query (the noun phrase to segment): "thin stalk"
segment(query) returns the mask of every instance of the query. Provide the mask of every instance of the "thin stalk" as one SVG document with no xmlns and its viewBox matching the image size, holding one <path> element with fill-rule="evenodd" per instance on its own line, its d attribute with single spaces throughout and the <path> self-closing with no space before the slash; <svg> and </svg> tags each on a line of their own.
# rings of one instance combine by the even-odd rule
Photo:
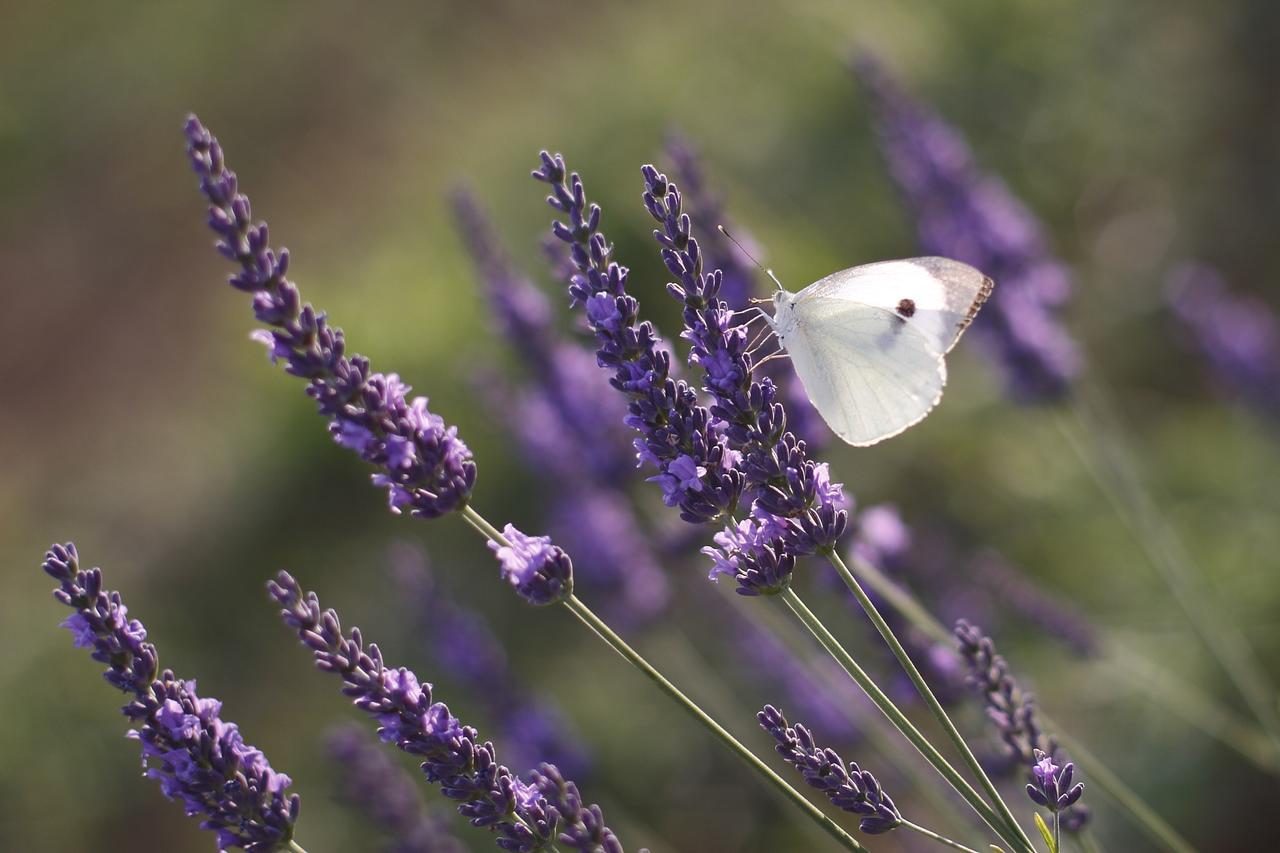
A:
<svg viewBox="0 0 1280 853">
<path fill-rule="evenodd" d="M 1102 401 L 1077 394 L 1072 397 L 1075 426 L 1092 440 L 1092 455 L 1070 425 L 1059 420 L 1060 431 L 1161 577 L 1206 648 L 1212 653 L 1244 699 L 1280 754 L 1280 716 L 1275 705 L 1276 691 L 1244 634 L 1223 612 L 1185 546 L 1161 514 L 1135 467 L 1133 452 L 1122 446 L 1116 417 L 1108 417 Z"/>
<path fill-rule="evenodd" d="M 808 800 L 667 679 L 641 655 L 629 645 L 575 595 L 571 594 L 561 603 L 591 631 L 648 678 L 671 699 L 763 777 L 845 849 L 865 853 L 867 849 Z M 499 531 L 470 506 L 465 506 L 460 513 L 468 523 L 487 538 L 505 547 L 510 544 Z"/>
<path fill-rule="evenodd" d="M 905 671 L 929 710 L 942 727 L 978 781 L 1003 821 L 1028 848 L 1034 849 L 1030 839 L 1023 830 L 984 769 L 926 682 L 890 627 L 839 555 L 834 550 L 827 554 L 828 559 L 857 600 Z"/>
<path fill-rule="evenodd" d="M 1086 776 L 1129 815 L 1137 828 L 1169 850 L 1178 853 L 1194 853 L 1194 848 L 1131 788 L 1079 742 L 1071 738 L 1041 707 L 1036 710 L 1045 729 L 1051 730 Z M 895 606 L 896 611 L 926 635 L 945 643 L 954 650 L 955 638 L 911 594 L 895 583 L 871 563 L 854 558 L 853 562 L 860 575 L 875 592 Z M 912 603 L 910 607 L 901 608 L 895 603 L 904 599 Z"/>
<path fill-rule="evenodd" d="M 912 830 L 938 843 L 956 850 L 967 851 L 967 853 L 979 853 L 976 850 L 902 818 L 899 825 Z"/>
<path fill-rule="evenodd" d="M 640 671 L 683 709 L 802 810 L 834 839 L 849 851 L 865 851 L 864 847 L 837 824 L 823 813 L 662 675 L 573 594 L 564 601 L 565 606 L 593 632 L 607 643 L 620 655 Z"/>
<path fill-rule="evenodd" d="M 288 849 L 294 853 L 308 853 L 305 849 L 294 840 L 290 840 L 288 843 Z"/>
<path fill-rule="evenodd" d="M 796 616 L 894 725 L 969 804 L 999 838 L 1021 850 L 1034 850 L 1029 841 L 1024 844 L 1010 830 L 986 802 L 874 682 L 792 589 L 788 588 L 779 595 Z"/>
<path fill-rule="evenodd" d="M 1061 851 L 1060 812 L 1056 809 L 1053 813 L 1054 818 L 1053 831 L 1054 847 L 1055 851 Z"/>
</svg>

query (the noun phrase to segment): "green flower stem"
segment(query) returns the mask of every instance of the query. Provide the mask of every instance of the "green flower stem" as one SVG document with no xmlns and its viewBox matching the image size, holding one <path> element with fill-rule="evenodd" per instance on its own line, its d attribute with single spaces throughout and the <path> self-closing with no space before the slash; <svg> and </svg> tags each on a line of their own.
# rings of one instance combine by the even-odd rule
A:
<svg viewBox="0 0 1280 853">
<path fill-rule="evenodd" d="M 1017 850 L 1034 850 L 1029 841 L 1025 845 L 1011 831 L 985 801 L 882 691 L 792 589 L 788 588 L 779 595 L 796 616 L 894 725 L 947 781 L 1000 838 Z"/>
<path fill-rule="evenodd" d="M 1135 825 L 1153 840 L 1175 853 L 1194 853 L 1194 848 L 1131 788 L 1079 742 L 1071 738 L 1041 707 L 1036 709 L 1045 729 L 1051 730 L 1089 780 L 1114 801 L 1132 818 Z M 955 638 L 909 593 L 895 583 L 876 567 L 868 562 L 854 558 L 853 563 L 860 577 L 879 595 L 894 606 L 896 611 L 929 637 L 955 648 Z M 897 602 L 905 600 L 911 603 L 909 607 L 898 607 Z"/>
<path fill-rule="evenodd" d="M 967 851 L 967 853 L 979 853 L 976 850 L 902 818 L 900 825 L 918 833 L 938 843 L 956 850 Z"/>
<path fill-rule="evenodd" d="M 827 554 L 828 559 L 857 600 L 905 671 L 928 708 L 962 756 L 1004 822 L 1014 833 L 1014 837 L 1022 842 L 1026 848 L 1034 849 L 1031 840 L 1022 829 L 986 772 L 926 682 L 890 627 L 839 555 L 834 550 Z"/>
<path fill-rule="evenodd" d="M 1161 514 L 1136 469 L 1133 452 L 1122 444 L 1118 422 L 1098 394 L 1078 393 L 1072 397 L 1074 422 L 1058 421 L 1061 432 L 1166 585 L 1207 649 L 1212 653 L 1245 700 L 1280 755 L 1280 714 L 1275 705 L 1276 690 L 1237 623 L 1226 617 L 1184 544 Z M 1087 450 L 1082 435 L 1092 440 Z"/>
<path fill-rule="evenodd" d="M 847 832 L 808 800 L 676 687 L 574 595 L 570 594 L 562 603 L 571 612 L 591 631 L 648 678 L 671 699 L 803 811 L 845 849 L 865 853 L 866 849 Z M 463 518 L 486 537 L 504 546 L 510 545 L 500 532 L 468 505 L 461 512 Z"/>
<path fill-rule="evenodd" d="M 305 849 L 294 840 L 290 840 L 288 844 L 288 849 L 294 853 L 308 853 Z"/>
</svg>

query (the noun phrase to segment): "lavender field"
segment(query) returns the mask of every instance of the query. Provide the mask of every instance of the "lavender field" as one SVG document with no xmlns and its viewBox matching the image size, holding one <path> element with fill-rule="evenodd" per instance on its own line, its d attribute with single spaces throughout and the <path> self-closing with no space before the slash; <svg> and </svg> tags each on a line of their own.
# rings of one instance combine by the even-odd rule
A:
<svg viewBox="0 0 1280 853">
<path fill-rule="evenodd" d="M 743 851 L 1257 851 L 1275 846 L 1269 816 L 1280 795 L 1280 253 L 1280 106 L 1273 52 L 1280 15 L 1267 3 L 1098 2 L 528 4 L 500 1 L 456 6 L 30 4 L 5 10 L 0 49 L 0 353 L 17 384 L 0 413 L 0 851 Z M 839 322 L 804 313 L 806 285 L 848 267 L 922 255 L 957 260 L 885 267 Z M 824 394 L 814 384 L 823 364 L 841 372 Z"/>
</svg>

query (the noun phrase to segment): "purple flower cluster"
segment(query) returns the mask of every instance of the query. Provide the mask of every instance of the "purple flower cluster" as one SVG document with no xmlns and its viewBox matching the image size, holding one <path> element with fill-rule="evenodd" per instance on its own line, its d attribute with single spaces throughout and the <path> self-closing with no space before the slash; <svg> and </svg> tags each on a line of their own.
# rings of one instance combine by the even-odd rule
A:
<svg viewBox="0 0 1280 853">
<path fill-rule="evenodd" d="M 547 202 L 568 220 L 553 223 L 553 235 L 567 246 L 574 271 L 568 290 L 574 302 L 583 304 L 589 326 L 598 340 L 597 361 L 600 366 L 612 370 L 611 385 L 630 396 L 625 422 L 642 434 L 635 442 L 638 461 L 656 466 L 667 504 L 679 507 L 682 518 L 693 523 L 724 521 L 735 512 L 745 482 L 742 473 L 736 469 L 737 455 L 729 449 L 709 410 L 698 404 L 696 392 L 684 382 L 670 377 L 671 361 L 651 323 L 638 321 L 638 301 L 626 292 L 628 270 L 612 260 L 612 249 L 599 229 L 601 210 L 597 204 L 588 205 L 580 176 L 568 174 L 563 158 L 542 152 L 542 165 L 532 175 L 552 188 Z"/>
<path fill-rule="evenodd" d="M 862 816 L 859 826 L 867 834 L 880 834 L 893 830 L 902 823 L 901 815 L 892 800 L 869 771 L 863 770 L 854 762 L 845 763 L 841 756 L 832 749 L 818 746 L 810 732 L 801 724 L 790 726 L 782 711 L 768 704 L 757 715 L 758 722 L 776 741 L 775 749 L 789 763 L 796 767 L 810 785 L 822 791 L 835 807 Z"/>
<path fill-rule="evenodd" d="M 383 829 L 389 840 L 384 849 L 389 853 L 463 853 L 465 847 L 449 833 L 442 821 L 427 812 L 418 789 L 411 777 L 371 742 L 369 735 L 354 724 L 346 724 L 334 730 L 328 738 L 329 753 L 341 768 L 341 786 L 344 797 L 365 812 Z"/>
<path fill-rule="evenodd" d="M 1072 291 L 1070 277 L 1064 266 L 1050 255 L 1039 223 L 998 178 L 980 173 L 963 138 L 939 117 L 910 99 L 873 58 L 863 56 L 853 65 L 872 101 L 884 155 L 905 203 L 913 217 L 922 251 L 961 260 L 987 272 L 999 285 L 976 331 L 1004 372 L 1010 393 L 1021 400 L 1038 401 L 1061 397 L 1082 366 L 1079 350 L 1056 316 Z"/>
<path fill-rule="evenodd" d="M 474 825 L 496 831 L 498 847 L 523 853 L 551 848 L 560 817 L 537 789 L 523 782 L 497 761 L 492 743 L 480 742 L 476 729 L 462 724 L 443 703 L 433 701 L 430 684 L 422 684 L 410 669 L 386 667 L 376 644 L 365 645 L 358 627 L 345 636 L 335 610 L 322 610 L 315 593 L 305 593 L 290 574 L 282 571 L 268 587 L 273 598 L 282 606 L 281 618 L 313 652 L 318 669 L 339 675 L 343 681 L 343 693 L 378 722 L 380 739 L 423 759 L 422 769 L 428 781 L 440 785 L 444 796 L 460 801 L 458 809 Z"/>
<path fill-rule="evenodd" d="M 969 670 L 968 680 L 971 686 L 983 696 L 987 716 L 994 724 L 1005 747 L 1008 768 L 1022 767 L 1034 770 L 1043 756 L 1058 757 L 1061 753 L 1056 741 L 1041 729 L 1037 720 L 1034 697 L 1023 691 L 1009 672 L 1006 662 L 996 651 L 993 642 L 976 626 L 961 619 L 955 627 L 954 634 L 959 643 L 959 651 Z M 1087 807 L 1075 804 L 1078 794 L 1061 813 L 1062 825 L 1070 831 L 1079 831 L 1087 822 L 1090 816 Z"/>
<path fill-rule="evenodd" d="M 585 805 L 575 784 L 565 779 L 556 766 L 544 763 L 532 772 L 532 785 L 561 817 L 561 831 L 557 838 L 558 843 L 581 853 L 623 853 L 623 847 L 613 832 L 605 824 L 601 808 L 596 804 Z M 642 849 L 639 853 L 648 853 Z"/>
<path fill-rule="evenodd" d="M 754 378 L 746 325 L 735 323 L 735 314 L 719 296 L 724 274 L 718 269 L 705 274 L 699 243 L 691 234 L 691 218 L 683 212 L 679 187 L 650 165 L 642 168 L 645 184 L 644 203 L 651 216 L 663 227 L 654 231 L 666 268 L 678 281 L 667 284 L 668 292 L 683 305 L 684 336 L 691 343 L 690 362 L 703 368 L 704 390 L 714 401 L 709 410 L 740 462 L 747 481 L 744 493 L 752 499 L 752 517 L 762 529 L 761 537 L 792 555 L 812 554 L 833 549 L 847 523 L 847 499 L 840 485 L 831 483 L 827 465 L 809 460 L 805 443 L 787 430 L 784 405 L 777 401 L 777 390 L 770 378 Z"/>
<path fill-rule="evenodd" d="M 533 766 L 546 760 L 579 777 L 591 762 L 582 746 L 571 738 L 558 707 L 531 695 L 518 683 L 500 644 L 482 615 L 453 601 L 430 571 L 424 552 L 408 543 L 398 543 L 392 553 L 392 567 L 397 585 L 416 620 L 435 662 L 476 695 L 484 697 L 501 732 L 504 751 L 511 751 L 514 766 Z"/>
<path fill-rule="evenodd" d="M 1280 420 L 1280 321 L 1273 310 L 1262 300 L 1231 294 L 1218 271 L 1202 265 L 1189 265 L 1181 268 L 1170 277 L 1168 288 L 1170 305 L 1218 376 L 1244 400 L 1268 417 Z"/>
<path fill-rule="evenodd" d="M 61 624 L 72 632 L 75 647 L 92 649 L 92 659 L 107 665 L 105 680 L 131 697 L 122 711 L 135 727 L 127 735 L 141 743 L 145 776 L 157 780 L 165 797 L 183 802 L 187 815 L 204 815 L 201 827 L 215 831 L 219 851 L 234 847 L 261 853 L 280 850 L 291 841 L 300 808 L 300 797 L 285 794 L 291 779 L 274 771 L 261 751 L 245 743 L 236 725 L 220 719 L 221 702 L 198 696 L 195 681 L 178 679 L 169 669 L 158 673 L 158 655 L 139 620 L 130 618 L 119 592 L 103 590 L 101 569 L 80 570 L 75 544 L 53 545 L 46 554 L 42 569 L 60 583 L 54 598 L 76 611 Z"/>
<path fill-rule="evenodd" d="M 1034 753 L 1035 763 L 1032 769 L 1032 774 L 1035 781 L 1026 786 L 1027 793 L 1033 801 L 1056 814 L 1069 808 L 1079 800 L 1084 790 L 1083 782 L 1072 785 L 1074 766 L 1070 761 L 1063 766 L 1056 765 L 1051 756 L 1045 752 L 1038 749 Z"/>
<path fill-rule="evenodd" d="M 507 523 L 502 533 L 506 544 L 489 540 L 487 544 L 498 559 L 502 575 L 523 599 L 537 607 L 560 602 L 572 594 L 573 585 L 572 564 L 567 553 L 545 536 L 529 536 Z"/>
<path fill-rule="evenodd" d="M 372 373 L 367 358 L 346 355 L 343 334 L 309 304 L 303 304 L 297 287 L 286 278 L 289 261 L 288 250 L 276 253 L 270 246 L 266 223 L 253 224 L 249 198 L 239 193 L 236 175 L 226 168 L 220 143 L 191 115 L 186 126 L 188 155 L 209 203 L 209 225 L 219 237 L 218 251 L 241 268 L 229 281 L 234 288 L 252 294 L 255 318 L 267 328 L 254 335 L 267 344 L 272 361 L 284 360 L 287 372 L 307 380 L 307 391 L 329 422 L 334 439 L 380 469 L 372 481 L 388 490 L 390 506 L 396 513 L 407 507 L 412 515 L 433 519 L 465 506 L 475 481 L 476 469 L 467 446 L 457 437 L 456 429 L 428 410 L 426 397 L 407 398 L 411 389 L 394 374 Z"/>
</svg>

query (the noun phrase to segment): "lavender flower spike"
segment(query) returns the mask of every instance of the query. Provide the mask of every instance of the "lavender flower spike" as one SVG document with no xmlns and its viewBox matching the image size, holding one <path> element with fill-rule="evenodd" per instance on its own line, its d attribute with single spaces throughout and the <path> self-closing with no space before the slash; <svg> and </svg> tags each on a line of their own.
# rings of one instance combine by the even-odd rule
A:
<svg viewBox="0 0 1280 853">
<path fill-rule="evenodd" d="M 135 727 L 127 735 L 141 743 L 145 775 L 158 781 L 166 798 L 181 800 L 188 815 L 205 815 L 200 827 L 215 831 L 219 851 L 234 847 L 258 853 L 282 850 L 291 843 L 300 808 L 300 797 L 284 793 L 292 780 L 272 769 L 261 751 L 245 743 L 236 725 L 220 719 L 221 702 L 197 695 L 195 681 L 180 680 L 169 670 L 158 672 L 158 655 L 139 620 L 130 620 L 119 592 L 103 590 L 101 569 L 80 570 L 75 544 L 53 545 L 46 554 L 42 569 L 60 583 L 53 597 L 76 611 L 61 624 L 72 632 L 76 647 L 92 649 L 92 658 L 109 666 L 103 675 L 109 683 L 131 696 L 122 711 Z"/>
<path fill-rule="evenodd" d="M 255 317 L 267 328 L 253 335 L 267 345 L 272 362 L 283 359 L 288 373 L 307 380 L 307 394 L 315 400 L 321 414 L 330 419 L 330 431 L 335 440 L 381 470 L 372 477 L 374 484 L 387 488 L 391 509 L 397 513 L 407 506 L 414 516 L 434 518 L 464 507 L 476 479 L 476 466 L 456 430 L 428 410 L 426 397 L 406 398 L 411 389 L 394 374 L 372 373 L 367 358 L 346 355 L 343 331 L 329 325 L 325 315 L 302 301 L 297 287 L 285 277 L 290 257 L 286 249 L 277 253 L 270 247 L 266 223 L 253 224 L 249 199 L 238 192 L 237 176 L 225 167 L 221 146 L 193 115 L 186 123 L 187 151 L 203 192 L 210 202 L 209 225 L 219 237 L 218 251 L 241 267 L 230 279 L 232 287 L 252 294 Z"/>
<path fill-rule="evenodd" d="M 871 100 L 885 158 L 905 204 L 915 220 L 918 242 L 923 252 L 955 258 L 985 271 L 1000 284 L 975 332 L 1001 368 L 1011 395 L 1031 402 L 1060 398 L 1081 369 L 1081 353 L 1056 315 L 1073 287 L 1066 268 L 1049 254 L 1040 224 L 999 179 L 980 173 L 962 136 L 935 114 L 910 99 L 874 58 L 863 56 L 853 64 Z"/>
<path fill-rule="evenodd" d="M 994 643 L 978 627 L 959 619 L 954 630 L 959 646 L 959 652 L 969 668 L 968 683 L 984 697 L 987 716 L 995 725 L 1006 748 L 1007 766 L 1039 768 L 1040 756 L 1060 757 L 1061 751 L 1055 740 L 1039 727 L 1034 698 L 1025 693 L 1010 674 L 1005 660 L 995 652 Z M 1063 806 L 1060 818 L 1063 827 L 1071 831 L 1078 831 L 1086 825 L 1090 817 L 1088 807 L 1077 804 L 1078 794 Z M 1033 773 L 1032 780 L 1038 782 L 1039 777 Z"/>
<path fill-rule="evenodd" d="M 385 830 L 390 839 L 384 848 L 387 853 L 463 853 L 464 849 L 460 842 L 449 834 L 442 821 L 427 812 L 423 805 L 418 788 L 410 777 L 373 743 L 369 735 L 354 724 L 345 724 L 332 732 L 328 739 L 329 754 L 341 766 L 342 790 L 345 797 L 369 815 Z"/>
<path fill-rule="evenodd" d="M 818 746 L 810 732 L 801 724 L 790 726 L 782 711 L 767 704 L 757 715 L 760 725 L 776 739 L 776 751 L 789 763 L 796 767 L 810 785 L 822 791 L 834 806 L 863 817 L 858 827 L 867 834 L 883 834 L 903 824 L 902 818 L 892 800 L 869 771 L 862 770 L 854 761 L 847 764 L 834 750 Z"/>
<path fill-rule="evenodd" d="M 590 832 L 592 828 L 572 823 L 581 816 L 561 812 L 545 798 L 536 784 L 525 784 L 498 761 L 492 743 L 479 741 L 478 731 L 455 718 L 444 703 L 433 702 L 430 684 L 421 683 L 409 669 L 387 667 L 376 644 L 365 645 L 358 627 L 344 635 L 335 610 L 322 610 L 315 593 L 304 593 L 294 578 L 282 570 L 268 586 L 272 596 L 282 607 L 281 616 L 285 624 L 297 632 L 302 643 L 313 651 L 317 668 L 342 677 L 343 693 L 378 722 L 381 739 L 423 759 L 422 770 L 429 782 L 439 784 L 444 795 L 460 802 L 458 809 L 474 826 L 490 828 L 498 834 L 496 842 L 501 849 L 526 853 L 552 849 L 559 829 L 565 833 Z"/>
</svg>

